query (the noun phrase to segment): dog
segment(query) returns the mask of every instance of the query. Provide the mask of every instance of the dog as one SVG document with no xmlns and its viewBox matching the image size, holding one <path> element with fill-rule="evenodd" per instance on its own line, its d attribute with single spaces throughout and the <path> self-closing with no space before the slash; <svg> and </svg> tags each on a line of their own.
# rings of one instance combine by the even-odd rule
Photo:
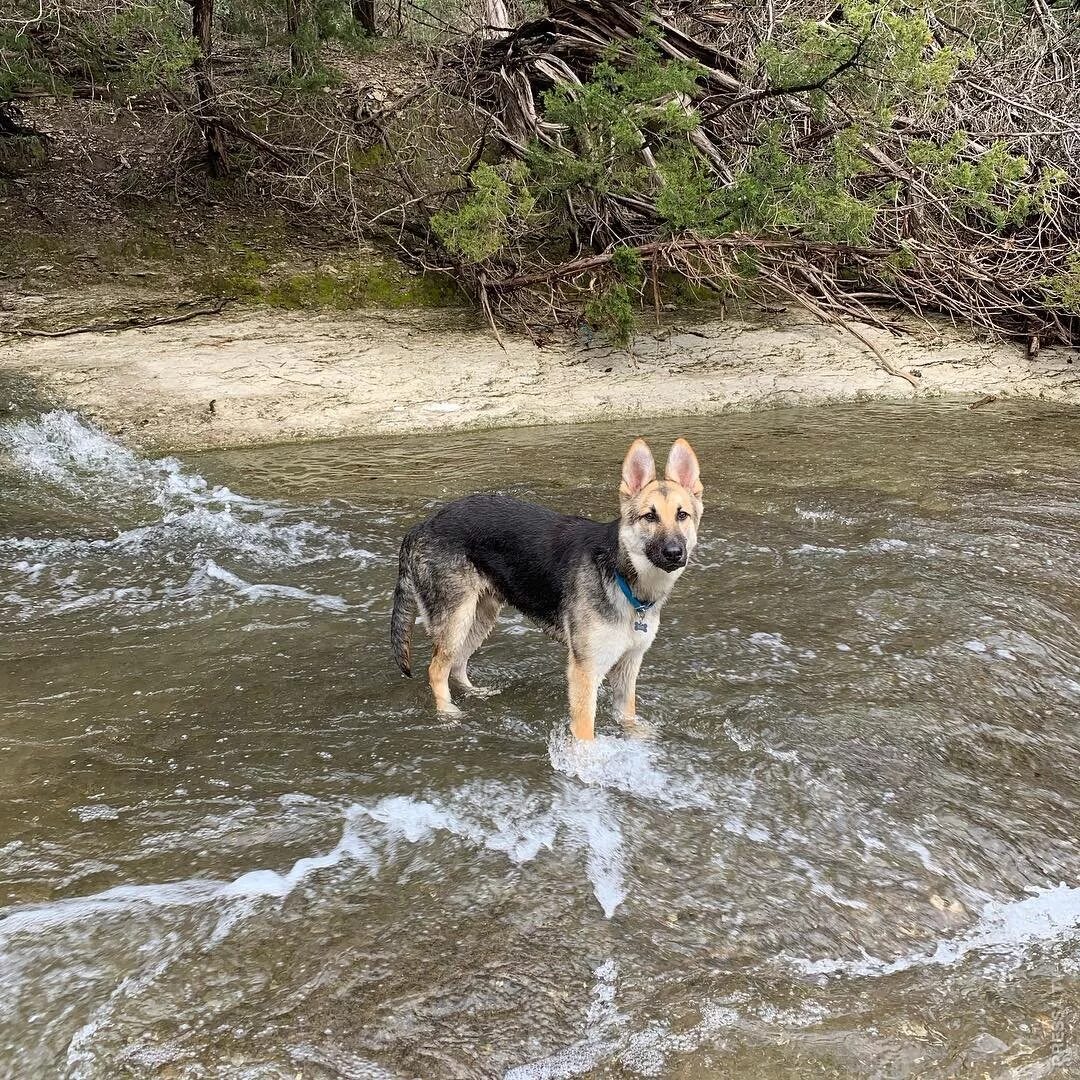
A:
<svg viewBox="0 0 1080 1080">
<path fill-rule="evenodd" d="M 582 741 L 593 739 L 598 689 L 608 675 L 618 715 L 625 727 L 633 728 L 636 715 L 636 683 L 642 660 L 659 631 L 660 612 L 695 548 L 703 510 L 699 462 L 690 444 L 680 437 L 671 448 L 662 480 L 657 477 L 653 454 L 643 439 L 633 441 L 622 464 L 619 517 L 609 524 L 567 515 L 501 495 L 471 495 L 449 504 L 408 532 L 401 544 L 390 631 L 393 654 L 403 674 L 412 677 L 411 636 L 418 614 L 434 641 L 428 677 L 439 715 L 460 715 L 450 696 L 451 677 L 466 691 L 487 693 L 469 681 L 468 661 L 490 633 L 504 603 L 518 610 L 568 646 L 568 691 L 572 734 Z"/>
</svg>

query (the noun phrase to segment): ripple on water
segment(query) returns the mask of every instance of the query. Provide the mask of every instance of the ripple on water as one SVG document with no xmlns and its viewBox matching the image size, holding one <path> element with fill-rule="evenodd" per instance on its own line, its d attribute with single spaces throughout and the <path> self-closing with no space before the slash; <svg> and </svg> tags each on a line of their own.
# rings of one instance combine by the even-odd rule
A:
<svg viewBox="0 0 1080 1080">
<path fill-rule="evenodd" d="M 53 488 L 68 512 L 81 507 L 89 520 L 101 515 L 110 526 L 127 516 L 144 520 L 111 535 L 86 538 L 0 536 L 0 602 L 20 621 L 93 612 L 104 619 L 115 613 L 175 610 L 178 605 L 260 603 L 269 600 L 286 600 L 340 613 L 349 607 L 345 598 L 289 583 L 248 580 L 248 573 L 301 571 L 320 562 L 338 562 L 361 570 L 378 558 L 348 533 L 310 520 L 296 520 L 297 510 L 282 503 L 239 495 L 222 485 L 214 485 L 173 457 L 148 461 L 71 413 L 56 412 L 0 428 L 0 448 L 5 449 L 16 474 Z M 1 562 L 10 557 L 5 582 Z"/>
</svg>

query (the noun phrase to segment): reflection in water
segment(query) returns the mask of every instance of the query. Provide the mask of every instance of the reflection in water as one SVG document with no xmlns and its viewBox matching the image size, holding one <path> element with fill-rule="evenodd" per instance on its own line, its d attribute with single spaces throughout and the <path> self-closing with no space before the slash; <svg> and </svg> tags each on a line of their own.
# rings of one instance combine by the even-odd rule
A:
<svg viewBox="0 0 1080 1080">
<path fill-rule="evenodd" d="M 702 543 L 644 666 L 638 702 L 655 736 L 626 740 L 612 720 L 592 747 L 567 743 L 561 650 L 511 612 L 475 662 L 497 696 L 473 701 L 455 726 L 433 718 L 423 686 L 398 678 L 388 654 L 386 625 L 399 536 L 439 502 L 475 490 L 500 490 L 597 517 L 614 513 L 618 464 L 632 431 L 618 425 L 305 445 L 147 461 L 66 412 L 0 426 L 0 747 L 0 1076 L 389 1077 L 1049 1076 L 1080 1074 L 1080 853 L 1077 849 L 1080 597 L 1074 579 L 1080 507 L 1080 428 L 1074 414 L 1028 406 L 978 410 L 941 404 L 770 413 L 648 425 L 656 445 L 687 433 L 702 458 L 707 498 Z"/>
</svg>

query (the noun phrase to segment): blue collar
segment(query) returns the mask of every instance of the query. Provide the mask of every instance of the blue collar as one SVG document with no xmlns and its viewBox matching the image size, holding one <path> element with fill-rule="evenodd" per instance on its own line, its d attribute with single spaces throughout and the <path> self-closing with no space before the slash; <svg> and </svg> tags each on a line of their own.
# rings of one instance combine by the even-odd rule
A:
<svg viewBox="0 0 1080 1080">
<path fill-rule="evenodd" d="M 623 594 L 637 612 L 643 612 L 652 607 L 654 602 L 647 602 L 636 597 L 625 578 L 617 571 L 615 573 L 615 579 L 619 587 Z"/>
</svg>

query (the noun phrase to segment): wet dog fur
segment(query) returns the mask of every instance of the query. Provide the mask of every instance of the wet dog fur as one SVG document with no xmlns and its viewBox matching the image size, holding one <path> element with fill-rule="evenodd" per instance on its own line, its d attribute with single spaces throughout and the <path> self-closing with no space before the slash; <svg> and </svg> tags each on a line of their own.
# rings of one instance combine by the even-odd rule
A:
<svg viewBox="0 0 1080 1080">
<path fill-rule="evenodd" d="M 465 690 L 484 693 L 469 680 L 468 661 L 491 632 L 503 603 L 511 605 L 567 645 L 571 732 L 581 740 L 593 739 L 598 688 L 606 676 L 612 688 L 617 712 L 624 725 L 632 726 L 636 713 L 636 683 L 642 660 L 659 630 L 660 611 L 695 547 L 703 509 L 699 463 L 691 445 L 681 438 L 672 446 L 662 479 L 657 477 L 653 454 L 640 438 L 631 445 L 622 464 L 619 517 L 608 524 L 571 516 L 504 496 L 476 495 L 454 501 L 408 532 L 401 545 L 391 621 L 391 643 L 400 670 L 411 677 L 411 636 L 415 618 L 420 615 L 434 642 L 428 677 L 439 714 L 454 716 L 460 712 L 450 697 L 451 678 Z M 618 585 L 620 574 L 636 599 L 650 606 L 637 610 Z"/>
</svg>

